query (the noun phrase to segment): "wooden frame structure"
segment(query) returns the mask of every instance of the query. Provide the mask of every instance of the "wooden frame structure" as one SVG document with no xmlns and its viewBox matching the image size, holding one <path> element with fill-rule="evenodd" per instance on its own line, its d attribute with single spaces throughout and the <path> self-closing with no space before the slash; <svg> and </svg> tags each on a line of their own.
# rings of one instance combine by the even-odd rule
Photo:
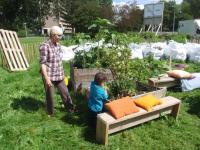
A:
<svg viewBox="0 0 200 150">
<path fill-rule="evenodd" d="M 177 79 L 172 77 L 156 77 L 154 78 L 149 78 L 148 80 L 148 84 L 152 86 L 159 87 L 167 87 L 167 88 L 175 86 L 180 85 L 180 80 Z"/>
<path fill-rule="evenodd" d="M 3 50 L 2 55 L 5 55 L 1 58 L 5 58 L 6 60 L 7 65 L 9 69 L 9 70 L 14 71 L 20 71 L 27 70 L 27 69 L 29 66 L 28 62 L 25 55 L 21 45 L 19 41 L 19 39 L 16 33 L 17 32 L 11 31 L 0 29 L 0 44 Z"/>
<path fill-rule="evenodd" d="M 160 105 L 154 106 L 152 110 L 148 112 L 145 110 L 139 107 L 139 112 L 131 114 L 127 116 L 123 117 L 119 119 L 116 119 L 108 113 L 107 112 L 105 113 L 98 114 L 97 118 L 96 133 L 96 140 L 100 143 L 106 145 L 108 144 L 108 135 L 114 133 L 118 132 L 125 129 L 141 124 L 160 117 L 161 116 L 168 114 L 170 114 L 177 119 L 178 114 L 180 109 L 181 103 L 181 101 L 171 96 L 164 97 L 160 97 L 163 94 L 153 92 L 154 96 L 158 97 L 162 98 L 161 99 L 163 103 Z M 136 96 L 139 97 L 141 96 Z"/>
<path fill-rule="evenodd" d="M 108 80 L 108 81 L 112 81 L 113 80 L 113 76 L 111 71 L 109 69 L 97 68 L 86 68 L 82 69 L 74 68 L 72 63 L 70 66 L 70 79 L 72 83 L 72 85 L 75 91 L 77 91 L 77 89 L 81 90 L 82 89 L 86 89 L 91 86 L 90 85 L 91 81 L 93 81 L 96 73 L 101 72 L 103 72 L 106 76 Z"/>
</svg>

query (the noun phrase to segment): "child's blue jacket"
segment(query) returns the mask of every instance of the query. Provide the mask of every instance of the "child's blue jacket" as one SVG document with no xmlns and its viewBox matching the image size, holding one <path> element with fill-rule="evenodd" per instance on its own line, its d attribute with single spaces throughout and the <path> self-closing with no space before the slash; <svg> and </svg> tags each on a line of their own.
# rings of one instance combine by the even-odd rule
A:
<svg viewBox="0 0 200 150">
<path fill-rule="evenodd" d="M 96 82 L 92 81 L 90 87 L 90 93 L 89 97 L 88 106 L 92 111 L 97 112 L 101 112 L 103 108 L 103 102 L 106 102 L 108 98 L 108 96 L 105 91 L 102 87 L 94 83 Z"/>
</svg>

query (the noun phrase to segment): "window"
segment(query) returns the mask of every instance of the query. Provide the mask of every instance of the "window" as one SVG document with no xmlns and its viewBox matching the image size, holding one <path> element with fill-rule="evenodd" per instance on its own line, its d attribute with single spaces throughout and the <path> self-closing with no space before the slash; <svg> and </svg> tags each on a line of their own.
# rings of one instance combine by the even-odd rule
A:
<svg viewBox="0 0 200 150">
<path fill-rule="evenodd" d="M 200 30 L 199 28 L 196 30 L 196 34 L 200 34 Z"/>
</svg>

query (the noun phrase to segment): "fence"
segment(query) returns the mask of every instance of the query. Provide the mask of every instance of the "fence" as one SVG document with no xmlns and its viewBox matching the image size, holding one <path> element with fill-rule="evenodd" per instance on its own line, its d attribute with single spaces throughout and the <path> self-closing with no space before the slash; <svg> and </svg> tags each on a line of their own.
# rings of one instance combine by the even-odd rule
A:
<svg viewBox="0 0 200 150">
<path fill-rule="evenodd" d="M 36 43 L 25 43 L 21 44 L 24 51 L 26 57 L 29 63 L 29 64 L 33 62 L 34 60 L 39 58 L 39 45 L 42 43 L 38 42 Z M 0 66 L 4 66 L 2 67 L 7 68 L 7 63 L 4 55 L 2 50 L 1 49 L 0 47 Z"/>
<path fill-rule="evenodd" d="M 34 60 L 39 58 L 39 45 L 42 44 L 38 42 L 36 43 L 28 43 L 22 44 L 22 46 L 24 50 L 26 56 L 29 63 L 32 63 Z"/>
</svg>

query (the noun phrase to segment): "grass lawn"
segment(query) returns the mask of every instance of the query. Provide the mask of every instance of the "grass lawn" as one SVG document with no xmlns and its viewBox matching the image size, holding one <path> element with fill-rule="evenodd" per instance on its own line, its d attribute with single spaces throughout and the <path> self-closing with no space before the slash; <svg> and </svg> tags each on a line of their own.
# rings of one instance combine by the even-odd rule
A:
<svg viewBox="0 0 200 150">
<path fill-rule="evenodd" d="M 20 37 L 20 42 L 24 44 L 37 43 L 43 42 L 46 38 L 47 40 L 47 37 L 42 37 L 36 36 L 38 37 L 29 37 L 25 38 L 27 37 L 21 38 Z"/>
<path fill-rule="evenodd" d="M 181 92 L 176 89 L 172 89 L 167 92 L 167 94 L 182 99 L 182 105 L 178 120 L 176 122 L 171 116 L 164 116 L 160 118 L 109 136 L 109 145 L 106 147 L 96 143 L 94 129 L 89 128 L 87 124 L 87 102 L 84 96 L 75 94 L 71 92 L 72 97 L 74 102 L 77 106 L 79 111 L 75 114 L 71 114 L 65 111 L 63 105 L 62 107 L 61 99 L 56 90 L 55 95 L 55 113 L 53 117 L 49 119 L 47 116 L 45 109 L 44 93 L 42 81 L 39 72 L 39 66 L 38 61 L 36 58 L 30 65 L 28 71 L 12 73 L 5 70 L 0 66 L 0 146 L 0 150 L 13 149 L 43 149 L 97 149 L 130 150 L 134 149 L 139 150 L 154 150 L 165 149 L 196 150 L 200 149 L 200 89 L 194 90 L 190 92 Z M 189 64 L 191 72 L 200 72 L 199 65 L 193 64 Z M 69 75 L 69 65 L 65 63 L 65 73 Z"/>
<path fill-rule="evenodd" d="M 37 60 L 30 65 L 29 71 L 24 72 L 10 73 L 0 67 L 0 93 L 1 97 L 0 110 L 0 149 L 82 149 L 159 149 L 200 149 L 200 90 L 194 90 L 191 92 L 174 92 L 174 90 L 169 91 L 168 94 L 179 98 L 183 101 L 178 121 L 176 121 L 171 117 L 166 116 L 149 122 L 127 130 L 120 132 L 109 137 L 109 145 L 105 147 L 96 143 L 93 129 L 88 128 L 86 121 L 87 114 L 86 111 L 86 101 L 84 97 L 80 95 L 75 95 L 71 93 L 74 101 L 78 107 L 79 111 L 77 114 L 70 114 L 64 111 L 60 98 L 57 91 L 55 95 L 55 113 L 53 117 L 49 119 L 46 114 L 45 109 L 43 86 L 39 72 L 38 73 L 39 67 Z M 64 72 L 69 73 L 68 65 L 66 63 Z"/>
</svg>

